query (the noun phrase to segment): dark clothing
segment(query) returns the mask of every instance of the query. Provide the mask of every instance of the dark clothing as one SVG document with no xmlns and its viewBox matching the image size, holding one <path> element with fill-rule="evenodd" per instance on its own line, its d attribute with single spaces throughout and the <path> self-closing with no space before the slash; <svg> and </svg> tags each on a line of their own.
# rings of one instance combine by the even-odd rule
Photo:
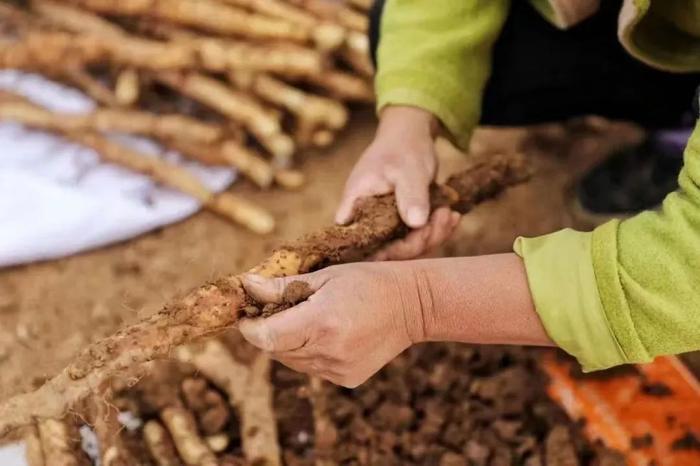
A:
<svg viewBox="0 0 700 466">
<path fill-rule="evenodd" d="M 647 128 L 673 127 L 680 124 L 683 116 L 689 112 L 693 94 L 700 79 L 699 74 L 678 74 L 654 69 L 630 56 L 617 39 L 617 19 L 621 4 L 621 0 L 607 0 L 602 2 L 598 14 L 567 30 L 558 29 L 545 20 L 529 3 L 522 0 L 513 0 L 508 18 L 494 47 L 492 73 L 483 96 L 481 125 L 524 125 L 555 121 L 583 115 L 594 114 L 613 119 L 633 121 Z M 370 11 L 370 38 L 372 59 L 376 61 L 376 51 L 380 38 L 380 24 L 384 0 L 378 0 Z"/>
</svg>

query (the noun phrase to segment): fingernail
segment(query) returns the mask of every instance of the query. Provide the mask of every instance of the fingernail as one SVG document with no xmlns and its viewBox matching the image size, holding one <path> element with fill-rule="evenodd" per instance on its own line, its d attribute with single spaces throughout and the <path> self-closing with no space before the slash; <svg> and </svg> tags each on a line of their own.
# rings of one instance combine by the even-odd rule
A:
<svg viewBox="0 0 700 466">
<path fill-rule="evenodd" d="M 457 212 L 452 212 L 451 217 L 452 222 L 456 224 L 457 223 L 459 222 L 461 218 L 461 214 Z"/>
<path fill-rule="evenodd" d="M 422 226 L 426 222 L 427 218 L 426 212 L 422 209 L 418 207 L 411 207 L 408 211 L 407 218 L 409 226 L 416 228 Z"/>
</svg>

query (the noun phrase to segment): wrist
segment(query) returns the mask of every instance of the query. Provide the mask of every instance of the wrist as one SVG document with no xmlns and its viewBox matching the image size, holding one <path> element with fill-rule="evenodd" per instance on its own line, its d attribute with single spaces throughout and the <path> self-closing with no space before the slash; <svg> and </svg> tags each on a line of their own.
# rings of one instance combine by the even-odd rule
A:
<svg viewBox="0 0 700 466">
<path fill-rule="evenodd" d="M 513 253 L 482 256 L 416 260 L 412 261 L 413 275 L 420 278 L 415 285 L 421 312 L 422 341 L 455 341 L 471 343 L 490 344 L 552 345 L 551 340 L 546 333 L 539 317 L 535 310 L 522 260 Z"/>
<path fill-rule="evenodd" d="M 397 286 L 397 294 L 395 302 L 400 304 L 398 311 L 400 315 L 397 320 L 403 323 L 408 340 L 413 344 L 431 341 L 430 335 L 434 333 L 435 321 L 435 303 L 430 283 L 429 270 L 421 266 L 421 261 L 401 261 L 385 263 L 387 267 L 393 273 Z"/>
<path fill-rule="evenodd" d="M 380 115 L 379 133 L 401 131 L 405 134 L 420 135 L 426 136 L 432 139 L 436 136 L 439 129 L 439 122 L 435 115 L 428 111 L 421 108 L 412 106 L 391 105 L 383 108 Z"/>
</svg>

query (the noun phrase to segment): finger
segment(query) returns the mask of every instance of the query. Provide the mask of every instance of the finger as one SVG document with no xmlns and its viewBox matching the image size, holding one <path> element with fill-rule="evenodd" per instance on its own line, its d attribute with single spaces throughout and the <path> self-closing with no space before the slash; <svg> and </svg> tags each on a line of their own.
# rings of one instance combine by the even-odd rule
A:
<svg viewBox="0 0 700 466">
<path fill-rule="evenodd" d="M 278 355 L 272 355 L 273 359 L 290 368 L 298 372 L 308 374 L 315 375 L 317 371 L 313 370 L 311 363 L 312 359 L 310 358 L 299 359 L 295 358 L 282 356 Z M 287 353 L 281 353 L 284 354 L 289 354 Z"/>
<path fill-rule="evenodd" d="M 302 281 L 307 283 L 313 292 L 317 291 L 325 282 L 324 274 L 320 272 L 276 278 L 268 278 L 255 274 L 245 274 L 240 278 L 245 291 L 257 301 L 263 303 L 282 303 L 285 290 L 290 283 L 294 281 Z"/>
<path fill-rule="evenodd" d="M 327 368 L 324 364 L 319 363 L 317 359 L 312 357 L 299 359 L 287 356 L 278 356 L 272 358 L 284 365 L 298 372 L 320 377 L 326 380 L 335 379 L 341 379 L 341 374 L 340 373 Z M 284 354 L 291 354 L 292 352 Z"/>
<path fill-rule="evenodd" d="M 308 341 L 311 330 L 317 315 L 316 306 L 308 300 L 298 305 L 273 315 L 267 318 L 243 318 L 239 324 L 239 329 L 244 338 L 251 344 L 267 352 L 281 352 L 295 350 L 303 347 Z"/>
<path fill-rule="evenodd" d="M 404 238 L 392 243 L 374 255 L 373 260 L 408 260 L 420 256 L 426 249 L 427 240 L 430 234 L 432 227 L 429 225 L 420 229 L 412 231 Z"/>
<path fill-rule="evenodd" d="M 395 181 L 395 190 L 397 202 L 397 208 L 402 219 L 410 228 L 419 228 L 426 225 L 430 212 L 429 192 L 428 188 L 430 181 L 427 177 L 419 173 L 412 171 L 406 171 Z"/>
<path fill-rule="evenodd" d="M 362 197 L 385 194 L 390 192 L 394 188 L 386 179 L 372 175 L 368 176 L 364 176 L 358 175 L 357 177 L 351 176 L 347 183 L 336 214 L 335 221 L 339 224 L 346 224 L 352 220 L 355 204 L 358 199 Z"/>
<path fill-rule="evenodd" d="M 431 231 L 426 243 L 426 251 L 429 251 L 437 247 L 446 241 L 451 236 L 456 226 L 453 220 L 452 213 L 449 208 L 440 208 L 435 211 L 431 217 L 430 226 L 431 224 Z"/>
</svg>

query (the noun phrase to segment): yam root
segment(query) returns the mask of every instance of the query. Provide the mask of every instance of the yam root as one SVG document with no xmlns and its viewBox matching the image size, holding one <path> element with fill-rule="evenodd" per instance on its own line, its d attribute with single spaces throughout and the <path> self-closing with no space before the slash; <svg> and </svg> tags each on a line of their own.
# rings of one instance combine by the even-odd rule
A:
<svg viewBox="0 0 700 466">
<path fill-rule="evenodd" d="M 246 227 L 255 232 L 263 234 L 271 232 L 274 227 L 274 218 L 264 209 L 232 193 L 213 194 L 193 175 L 183 168 L 156 157 L 150 157 L 113 141 L 95 132 L 65 131 L 55 119 L 26 121 L 25 123 L 35 128 L 57 132 L 68 139 L 94 150 L 104 160 L 147 175 L 157 182 L 189 195 L 197 200 L 208 209 L 222 216 Z M 7 98 L 10 103 L 19 102 L 31 107 L 41 110 L 42 108 L 32 104 L 20 97 L 5 93 L 3 97 Z"/>
<path fill-rule="evenodd" d="M 348 120 L 348 112 L 343 104 L 335 100 L 308 93 L 294 87 L 272 76 L 265 74 L 257 74 L 239 79 L 239 73 L 230 73 L 230 80 L 245 90 L 249 90 L 264 100 L 287 110 L 294 115 L 315 126 L 321 126 L 337 130 L 345 126 Z"/>
<path fill-rule="evenodd" d="M 111 63 L 117 65 L 123 65 L 152 70 L 166 70 L 193 68 L 198 64 L 191 48 L 180 44 L 156 42 L 152 40 L 122 36 L 118 40 L 111 36 L 88 33 L 71 33 L 59 31 L 30 30 L 17 39 L 0 41 L 0 67 L 35 71 L 64 69 L 68 67 L 79 67 L 91 64 Z"/>
<path fill-rule="evenodd" d="M 117 77 L 114 92 L 119 106 L 129 107 L 133 105 L 138 101 L 140 93 L 140 80 L 138 72 L 132 68 L 128 68 L 119 73 Z"/>
<path fill-rule="evenodd" d="M 274 178 L 277 185 L 285 189 L 291 190 L 295 190 L 300 188 L 304 185 L 305 181 L 305 177 L 303 173 L 297 170 L 289 169 L 277 169 L 274 174 Z"/>
<path fill-rule="evenodd" d="M 205 441 L 211 450 L 216 453 L 220 453 L 226 450 L 230 442 L 229 436 L 225 433 L 218 433 L 220 434 L 211 435 L 206 437 Z"/>
<path fill-rule="evenodd" d="M 274 18 L 284 19 L 310 29 L 314 41 L 318 48 L 322 50 L 333 50 L 339 47 L 342 43 L 346 33 L 345 28 L 338 24 L 320 19 L 311 13 L 288 2 L 280 0 L 225 0 L 226 3 L 249 9 Z"/>
<path fill-rule="evenodd" d="M 264 106 L 250 96 L 229 87 L 223 83 L 212 78 L 196 73 L 165 72 L 157 74 L 156 79 L 167 86 L 213 109 L 237 122 L 250 131 L 257 140 L 276 157 L 283 159 L 289 159 L 294 151 L 294 145 L 292 139 L 282 133 L 279 120 L 272 116 Z"/>
<path fill-rule="evenodd" d="M 94 397 L 93 404 L 93 419 L 94 430 L 98 439 L 100 450 L 101 465 L 106 466 L 129 466 L 134 463 L 134 459 L 126 447 L 121 437 L 122 427 L 117 418 L 118 414 L 116 407 L 109 405 L 100 395 Z"/>
<path fill-rule="evenodd" d="M 0 93 L 0 119 L 18 122 L 29 126 L 63 132 L 86 131 L 114 132 L 147 136 L 164 141 L 181 139 L 195 144 L 212 144 L 222 139 L 226 133 L 220 125 L 202 122 L 179 114 L 159 115 L 143 111 L 102 108 L 83 114 L 53 112 L 28 102 L 15 99 L 11 96 L 4 100 L 5 94 Z"/>
<path fill-rule="evenodd" d="M 100 17 L 82 9 L 77 8 L 50 0 L 31 0 L 31 6 L 32 10 L 48 23 L 67 31 L 91 33 L 104 36 L 108 36 L 119 38 L 123 37 L 123 32 L 121 28 Z"/>
<path fill-rule="evenodd" d="M 370 81 L 347 72 L 331 69 L 321 74 L 305 76 L 305 80 L 314 86 L 320 88 L 336 98 L 346 101 L 353 101 L 366 103 L 370 103 L 374 101 L 374 92 Z"/>
<path fill-rule="evenodd" d="M 170 147 L 187 156 L 204 163 L 214 165 L 227 165 L 237 168 L 245 176 L 261 188 L 268 188 L 275 179 L 275 171 L 269 162 L 249 148 L 231 139 L 218 144 L 205 145 L 184 141 L 171 140 L 164 142 Z"/>
<path fill-rule="evenodd" d="M 366 15 L 351 8 L 339 2 L 323 0 L 291 0 L 291 3 L 308 11 L 319 18 L 323 18 L 338 24 L 348 29 L 364 33 L 367 33 L 369 28 L 369 19 Z"/>
<path fill-rule="evenodd" d="M 314 446 L 315 448 L 316 466 L 328 466 L 332 465 L 331 454 L 337 444 L 338 438 L 337 430 L 332 421 L 328 413 L 328 401 L 327 394 L 323 386 L 324 382 L 319 377 L 310 377 L 309 381 L 310 395 L 312 401 L 314 422 L 315 440 Z"/>
<path fill-rule="evenodd" d="M 108 42 L 113 49 L 114 61 L 133 61 L 145 52 L 127 53 L 138 46 L 154 52 L 168 50 L 170 54 L 178 54 L 180 62 L 171 62 L 173 68 L 190 68 L 203 69 L 214 72 L 221 72 L 237 69 L 246 69 L 296 75 L 319 73 L 322 68 L 322 56 L 317 50 L 289 44 L 254 44 L 233 40 L 200 35 L 172 25 L 143 20 L 139 25 L 147 32 L 168 40 L 168 42 L 157 42 L 129 34 L 114 24 L 92 13 L 67 5 L 44 0 L 34 0 L 33 7 L 44 19 L 70 32 L 102 36 L 118 40 Z M 152 69 L 146 62 L 141 68 Z"/>
<path fill-rule="evenodd" d="M 138 172 L 146 174 L 156 181 L 166 186 L 176 189 L 197 199 L 204 207 L 257 233 L 264 234 L 270 233 L 274 228 L 274 219 L 267 211 L 253 203 L 237 195 L 230 193 L 214 194 L 201 184 L 198 179 L 182 168 L 157 158 L 145 156 L 95 133 L 71 133 L 66 135 L 70 139 L 80 144 L 95 150 L 104 160 L 118 164 Z"/>
<path fill-rule="evenodd" d="M 349 0 L 349 3 L 359 9 L 365 11 L 369 11 L 372 6 L 373 2 L 373 0 Z"/>
<path fill-rule="evenodd" d="M 320 73 L 322 68 L 322 57 L 318 51 L 300 46 L 272 44 L 252 44 L 239 41 L 201 36 L 166 25 L 144 22 L 144 29 L 172 40 L 157 41 L 130 34 L 98 16 L 69 6 L 50 2 L 37 2 L 35 6 L 46 21 L 59 27 L 64 31 L 31 28 L 14 41 L 2 41 L 0 49 L 0 64 L 5 67 L 32 70 L 50 70 L 59 68 L 68 63 L 75 66 L 106 62 L 119 66 L 129 66 L 150 70 L 202 69 L 214 72 L 224 72 L 236 69 L 271 71 L 292 75 Z"/>
<path fill-rule="evenodd" d="M 91 463 L 81 448 L 81 438 L 76 425 L 69 417 L 63 419 L 46 419 L 39 422 L 38 426 L 39 436 L 42 446 L 43 456 L 51 466 L 86 466 Z"/>
<path fill-rule="evenodd" d="M 38 430 L 36 426 L 32 425 L 27 428 L 24 434 L 24 440 L 26 447 L 26 451 L 25 455 L 27 460 L 28 466 L 46 466 L 46 460 L 43 452 Z"/>
<path fill-rule="evenodd" d="M 155 0 L 66 0 L 70 3 L 101 14 L 120 16 L 154 18 L 223 35 L 231 35 L 258 40 L 284 40 L 296 42 L 305 42 L 311 39 L 311 31 L 307 28 L 287 20 L 255 14 L 214 0 L 170 0 L 166 2 Z"/>
<path fill-rule="evenodd" d="M 245 307 L 254 304 L 243 288 L 239 275 L 231 275 L 196 289 L 167 305 L 161 311 L 87 347 L 68 367 L 35 391 L 16 396 L 0 404 L 0 436 L 15 428 L 31 424 L 35 419 L 58 417 L 87 396 L 104 381 L 148 361 L 169 356 L 175 347 L 218 334 L 235 326 Z M 332 226 L 307 235 L 294 242 L 283 245 L 251 271 L 264 276 L 277 277 L 309 272 L 332 264 L 360 260 L 375 251 L 387 242 L 403 235 L 408 231 L 396 211 L 394 195 L 367 198 L 359 204 L 353 223 L 346 226 Z M 472 167 L 450 178 L 445 185 L 434 186 L 431 193 L 433 206 L 448 205 L 462 213 L 467 213 L 475 205 L 528 178 L 530 172 L 521 155 L 493 155 L 483 158 L 475 158 Z"/>
<path fill-rule="evenodd" d="M 370 46 L 368 36 L 362 33 L 353 32 L 347 36 L 346 44 L 340 51 L 340 57 L 354 70 L 360 75 L 370 79 L 374 74 L 374 67 L 370 59 L 370 54 L 369 50 Z"/>
<path fill-rule="evenodd" d="M 161 413 L 161 420 L 168 430 L 178 453 L 186 465 L 191 466 L 218 466 L 217 458 L 199 434 L 194 418 L 191 412 L 180 406 L 171 406 L 164 409 Z"/>
<path fill-rule="evenodd" d="M 64 81 L 70 85 L 79 89 L 98 103 L 110 107 L 115 107 L 120 104 L 115 93 L 109 88 L 82 68 L 68 68 L 54 74 L 59 80 Z"/>
<path fill-rule="evenodd" d="M 150 420 L 143 426 L 143 436 L 148 450 L 151 456 L 154 460 L 157 466 L 181 466 L 182 464 L 178 456 L 171 436 L 161 423 L 156 420 Z"/>
<path fill-rule="evenodd" d="M 199 377 L 189 377 L 182 381 L 181 389 L 185 403 L 189 409 L 193 411 L 197 419 L 201 431 L 205 434 L 210 436 L 221 432 L 224 428 L 229 420 L 229 412 L 227 404 L 223 397 L 216 391 L 210 388 L 206 380 Z"/>
<path fill-rule="evenodd" d="M 273 395 L 270 380 L 270 359 L 264 354 L 257 351 L 252 361 L 238 362 L 224 345 L 215 338 L 204 343 L 201 349 L 186 347 L 178 348 L 176 355 L 181 360 L 192 364 L 205 376 L 227 394 L 232 405 L 238 411 L 241 423 L 242 445 L 246 458 L 252 464 L 265 464 L 271 466 L 281 466 L 279 446 L 278 447 L 276 421 L 272 406 Z"/>
<path fill-rule="evenodd" d="M 180 43 L 186 44 L 192 48 L 197 55 L 199 67 L 212 71 L 246 70 L 274 72 L 280 74 L 293 76 L 320 73 L 322 69 L 322 56 L 318 51 L 291 44 L 253 44 L 227 38 L 215 37 L 198 34 L 172 25 L 149 21 L 141 21 L 140 25 L 143 30 L 158 37 Z"/>
</svg>

